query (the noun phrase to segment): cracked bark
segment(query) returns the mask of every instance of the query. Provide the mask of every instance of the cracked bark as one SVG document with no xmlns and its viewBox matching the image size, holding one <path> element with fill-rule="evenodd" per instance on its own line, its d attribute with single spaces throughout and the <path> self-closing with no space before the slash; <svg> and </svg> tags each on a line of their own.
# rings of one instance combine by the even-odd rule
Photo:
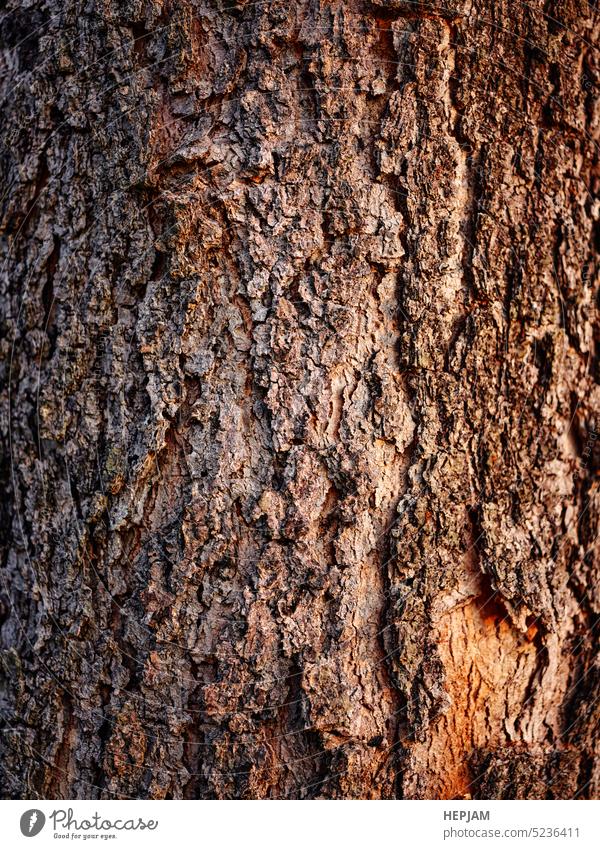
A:
<svg viewBox="0 0 600 849">
<path fill-rule="evenodd" d="M 561 798 L 597 796 L 598 446 L 598 11 L 584 0 L 438 3 L 302 0 L 298 4 L 143 0 L 56 4 L 35 0 L 25 9 L 9 1 L 1 20 L 4 196 L 2 210 L 2 473 L 6 488 L 2 521 L 0 774 L 3 796 L 87 798 Z"/>
</svg>

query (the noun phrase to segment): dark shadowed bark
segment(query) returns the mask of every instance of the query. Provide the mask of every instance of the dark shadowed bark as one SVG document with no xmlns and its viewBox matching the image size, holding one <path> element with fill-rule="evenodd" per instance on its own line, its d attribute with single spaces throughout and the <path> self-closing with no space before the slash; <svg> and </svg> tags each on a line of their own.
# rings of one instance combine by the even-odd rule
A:
<svg viewBox="0 0 600 849">
<path fill-rule="evenodd" d="M 599 795 L 597 670 L 600 381 L 598 302 L 599 11 L 585 0 L 517 0 L 222 2 L 183 0 L 19 0 L 4 4 L 0 26 L 2 45 L 2 442 L 0 775 L 4 797 L 281 798 L 584 798 Z"/>
</svg>

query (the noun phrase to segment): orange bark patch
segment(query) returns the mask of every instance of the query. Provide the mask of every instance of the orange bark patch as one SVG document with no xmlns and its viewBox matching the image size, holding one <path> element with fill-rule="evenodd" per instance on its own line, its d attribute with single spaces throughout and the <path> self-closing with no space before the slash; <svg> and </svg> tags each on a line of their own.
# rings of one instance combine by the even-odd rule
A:
<svg viewBox="0 0 600 849">
<path fill-rule="evenodd" d="M 537 648 L 531 639 L 535 632 L 533 625 L 526 635 L 519 633 L 510 621 L 503 606 L 486 594 L 452 609 L 439 620 L 435 641 L 445 668 L 445 687 L 449 700 L 448 709 L 433 723 L 430 740 L 415 747 L 422 750 L 414 755 L 427 763 L 428 798 L 459 798 L 470 794 L 469 758 L 479 747 L 502 746 L 522 741 L 521 721 L 528 712 L 527 702 L 530 683 L 540 661 Z"/>
</svg>

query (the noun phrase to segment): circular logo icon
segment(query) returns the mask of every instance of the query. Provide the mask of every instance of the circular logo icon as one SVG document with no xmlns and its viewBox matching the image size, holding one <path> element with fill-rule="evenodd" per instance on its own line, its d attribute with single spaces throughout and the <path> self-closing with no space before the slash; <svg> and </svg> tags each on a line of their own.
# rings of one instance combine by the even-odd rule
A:
<svg viewBox="0 0 600 849">
<path fill-rule="evenodd" d="M 20 828 L 23 835 L 29 837 L 33 837 L 40 833 L 44 826 L 46 818 L 43 812 L 38 809 L 31 809 L 22 814 L 20 821 Z"/>
</svg>

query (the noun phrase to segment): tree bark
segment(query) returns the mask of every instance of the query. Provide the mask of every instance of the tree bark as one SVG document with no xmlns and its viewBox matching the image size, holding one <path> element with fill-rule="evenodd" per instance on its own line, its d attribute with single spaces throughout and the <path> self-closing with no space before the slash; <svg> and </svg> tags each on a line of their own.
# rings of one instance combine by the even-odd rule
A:
<svg viewBox="0 0 600 849">
<path fill-rule="evenodd" d="M 12 798 L 585 798 L 598 796 L 598 495 L 600 374 L 598 308 L 599 11 L 585 0 L 313 0 L 256 2 L 197 0 L 34 0 L 8 3 L 2 12 L 2 317 L 3 457 L 0 762 L 2 794 Z"/>
</svg>

